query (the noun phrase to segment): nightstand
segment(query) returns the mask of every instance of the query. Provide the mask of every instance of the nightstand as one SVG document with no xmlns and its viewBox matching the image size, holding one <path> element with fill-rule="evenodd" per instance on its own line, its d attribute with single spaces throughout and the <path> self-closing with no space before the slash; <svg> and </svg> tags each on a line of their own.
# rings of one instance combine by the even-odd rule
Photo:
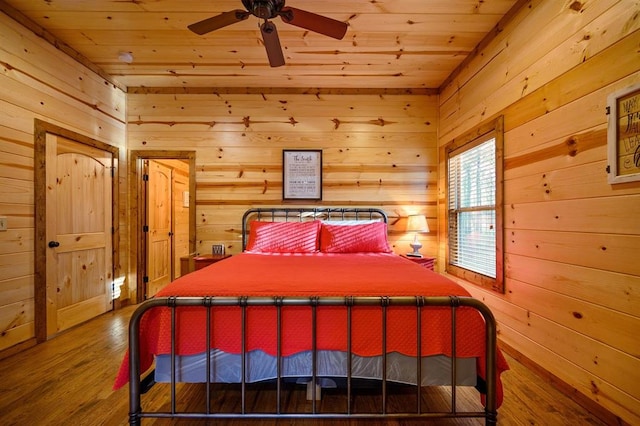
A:
<svg viewBox="0 0 640 426">
<path fill-rule="evenodd" d="M 221 255 L 205 254 L 203 255 L 199 255 L 194 257 L 194 270 L 198 270 L 217 262 L 226 259 L 232 255 L 227 254 Z"/>
<path fill-rule="evenodd" d="M 435 270 L 435 262 L 436 258 L 434 257 L 415 257 L 403 255 L 401 256 L 424 267 L 433 271 Z"/>
<path fill-rule="evenodd" d="M 181 276 L 186 274 L 203 268 L 217 262 L 225 259 L 231 256 L 230 254 L 220 255 L 206 254 L 201 255 L 181 257 Z"/>
</svg>

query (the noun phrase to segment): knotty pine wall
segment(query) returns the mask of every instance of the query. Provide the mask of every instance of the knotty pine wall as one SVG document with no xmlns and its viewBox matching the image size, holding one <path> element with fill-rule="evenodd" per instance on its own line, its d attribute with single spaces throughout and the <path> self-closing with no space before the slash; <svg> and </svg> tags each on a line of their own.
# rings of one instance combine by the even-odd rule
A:
<svg viewBox="0 0 640 426">
<path fill-rule="evenodd" d="M 174 91 L 158 89 L 135 89 L 128 96 L 128 147 L 133 150 L 192 150 L 196 152 L 196 183 L 197 251 L 210 254 L 212 243 L 224 243 L 229 253 L 241 252 L 241 217 L 247 208 L 290 205 L 351 206 L 380 206 L 390 215 L 390 239 L 397 253 L 407 252 L 411 237 L 404 230 L 407 214 L 420 213 L 426 214 L 432 232 L 422 236 L 423 253 L 437 255 L 436 189 L 437 181 L 437 96 L 424 91 L 375 94 L 355 90 L 309 91 L 267 89 L 250 92 L 228 90 L 215 93 L 211 90 Z M 323 201 L 292 202 L 282 201 L 282 149 L 323 149 Z"/>
<path fill-rule="evenodd" d="M 444 222 L 444 182 L 437 152 L 450 140 L 501 114 L 505 119 L 506 294 L 500 295 L 462 283 L 491 306 L 499 321 L 500 339 L 588 397 L 632 424 L 640 423 L 640 344 L 638 339 L 640 300 L 640 184 L 608 185 L 606 178 L 606 96 L 615 90 L 640 82 L 638 13 L 636 0 L 597 0 L 580 1 L 533 0 L 479 47 L 477 55 L 449 78 L 439 97 L 425 93 L 372 93 L 343 90 L 323 93 L 267 90 L 263 93 L 166 93 L 150 90 L 133 92 L 126 95 L 0 13 L 0 214 L 9 218 L 9 231 L 0 234 L 0 350 L 33 338 L 33 169 L 33 121 L 36 117 L 120 147 L 120 262 L 127 262 L 128 224 L 125 159 L 127 149 L 191 149 L 197 153 L 197 250 L 208 253 L 211 243 L 225 243 L 231 253 L 240 251 L 240 215 L 248 206 L 281 206 L 281 153 L 284 148 L 322 148 L 324 153 L 324 205 L 381 205 L 391 216 L 391 239 L 398 253 L 406 252 L 409 236 L 403 232 L 400 217 L 419 211 L 427 214 L 432 232 L 423 238 L 423 253 L 445 255 Z M 124 263 L 116 266 L 122 272 L 136 269 Z"/>
<path fill-rule="evenodd" d="M 450 78 L 440 94 L 439 146 L 502 114 L 505 126 L 505 251 L 506 293 L 501 295 L 466 284 L 472 294 L 488 303 L 499 321 L 499 339 L 577 390 L 576 397 L 591 399 L 631 424 L 640 424 L 640 206 L 640 182 L 614 185 L 607 184 L 607 130 L 606 97 L 612 92 L 640 82 L 640 7 L 637 1 L 598 0 L 575 2 L 547 0 L 533 1 L 479 49 L 476 56 Z M 444 162 L 440 166 L 440 229 L 444 230 Z M 445 233 L 441 233 L 440 256 L 446 252 Z"/>
<path fill-rule="evenodd" d="M 34 214 L 36 208 L 34 200 L 34 119 L 38 119 L 120 148 L 120 181 L 126 176 L 122 166 L 126 166 L 125 110 L 126 104 L 125 93 L 107 82 L 0 12 L 0 215 L 8 218 L 8 232 L 0 232 L 0 351 L 32 340 L 34 333 Z M 120 232 L 126 235 L 125 207 L 120 212 Z M 116 277 L 126 271 L 126 266 L 116 265 Z M 120 201 L 126 203 L 127 197 L 120 193 Z M 119 190 L 127 190 L 121 181 Z M 123 245 L 127 238 L 120 238 Z M 128 258 L 119 256 L 124 262 Z"/>
</svg>

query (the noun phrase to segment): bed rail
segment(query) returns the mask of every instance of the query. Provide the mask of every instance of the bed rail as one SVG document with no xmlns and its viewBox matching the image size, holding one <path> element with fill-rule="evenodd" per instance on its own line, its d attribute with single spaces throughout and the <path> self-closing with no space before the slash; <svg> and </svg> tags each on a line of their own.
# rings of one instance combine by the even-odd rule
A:
<svg viewBox="0 0 640 426">
<path fill-rule="evenodd" d="M 445 297 L 208 297 L 181 297 L 155 298 L 143 302 L 132 315 L 129 326 L 129 390 L 130 406 L 129 425 L 140 425 L 143 418 L 222 419 L 238 418 L 321 419 L 397 419 L 430 418 L 484 418 L 487 425 L 495 425 L 497 421 L 497 354 L 496 321 L 488 307 L 479 300 L 468 297 L 449 296 Z M 141 320 L 146 311 L 165 306 L 171 309 L 172 330 L 175 330 L 176 313 L 179 307 L 200 306 L 207 309 L 207 319 L 206 336 L 210 335 L 211 311 L 217 307 L 241 306 L 243 319 L 249 306 L 273 306 L 277 311 L 277 336 L 278 342 L 277 365 L 281 366 L 280 346 L 283 338 L 280 332 L 282 308 L 288 306 L 309 306 L 312 310 L 312 341 L 311 412 L 285 413 L 281 412 L 282 378 L 278 367 L 276 383 L 276 408 L 274 413 L 253 413 L 247 411 L 245 372 L 241 372 L 241 413 L 214 412 L 211 407 L 210 361 L 208 356 L 206 361 L 207 376 L 205 409 L 201 412 L 181 412 L 176 409 L 175 350 L 175 335 L 172 335 L 171 368 L 171 410 L 166 412 L 148 412 L 141 409 L 141 395 L 142 391 L 139 336 Z M 418 320 L 424 307 L 447 306 L 451 308 L 452 335 L 451 340 L 452 359 L 456 359 L 456 311 L 461 307 L 469 307 L 478 311 L 484 318 L 486 342 L 486 395 L 484 411 L 458 412 L 456 405 L 456 362 L 451 362 L 451 410 L 438 412 L 423 412 L 420 400 L 421 386 L 416 386 L 417 402 L 415 412 L 391 413 L 387 411 L 386 342 L 386 318 L 388 306 L 414 306 Z M 316 309 L 320 306 L 347 306 L 347 336 L 350 343 L 351 319 L 352 311 L 362 306 L 381 306 L 382 318 L 382 358 L 383 372 L 381 380 L 382 405 L 379 413 L 355 413 L 352 406 L 351 347 L 347 346 L 347 410 L 343 413 L 327 413 L 319 412 L 316 402 L 317 365 L 316 336 Z M 246 323 L 242 320 L 242 351 L 241 355 L 243 370 L 245 365 L 245 349 Z M 422 347 L 421 321 L 417 321 L 416 348 Z M 416 383 L 421 383 L 421 368 L 420 357 L 416 357 Z M 211 348 L 207 338 L 207 354 Z"/>
<path fill-rule="evenodd" d="M 358 221 L 371 220 L 379 220 L 387 223 L 388 219 L 384 210 L 378 208 L 340 207 L 282 207 L 280 208 L 255 208 L 247 210 L 243 215 L 242 224 L 242 251 L 246 248 L 250 221 L 253 220 L 290 222 L 295 221 L 324 220 L 328 221 L 343 220 L 354 220 Z"/>
</svg>

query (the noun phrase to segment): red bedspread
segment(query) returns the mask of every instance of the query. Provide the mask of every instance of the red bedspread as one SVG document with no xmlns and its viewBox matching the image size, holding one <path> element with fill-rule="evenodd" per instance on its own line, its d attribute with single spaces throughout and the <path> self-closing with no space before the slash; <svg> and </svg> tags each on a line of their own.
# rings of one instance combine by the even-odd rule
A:
<svg viewBox="0 0 640 426">
<path fill-rule="evenodd" d="M 326 254 L 274 255 L 243 253 L 177 279 L 159 292 L 157 296 L 426 296 L 469 296 L 464 289 L 447 278 L 393 254 Z M 152 365 L 154 355 L 170 353 L 170 317 L 168 308 L 156 308 L 146 313 L 141 322 L 141 366 L 143 372 Z M 485 349 L 484 320 L 475 309 L 463 307 L 458 310 L 456 344 L 458 357 L 477 357 L 479 374 L 484 377 Z M 359 356 L 376 356 L 382 353 L 381 337 L 382 317 L 380 307 L 359 307 L 353 311 L 352 351 Z M 422 319 L 422 355 L 451 354 L 451 311 L 449 307 L 423 308 Z M 414 307 L 388 307 L 387 352 L 395 351 L 411 356 L 416 356 L 416 315 Z M 311 308 L 287 306 L 282 310 L 283 356 L 311 349 Z M 205 311 L 199 307 L 181 307 L 177 320 L 176 352 L 181 356 L 205 351 Z M 276 356 L 276 310 L 272 307 L 250 307 L 247 312 L 247 351 L 259 349 Z M 317 350 L 347 350 L 346 307 L 318 307 Z M 212 314 L 212 347 L 231 353 L 241 353 L 240 327 L 241 309 L 236 307 L 217 307 Z M 128 359 L 126 355 L 114 386 L 118 389 L 128 381 Z M 509 368 L 500 352 L 498 358 L 498 374 Z M 498 405 L 502 401 L 501 383 L 498 376 Z"/>
</svg>

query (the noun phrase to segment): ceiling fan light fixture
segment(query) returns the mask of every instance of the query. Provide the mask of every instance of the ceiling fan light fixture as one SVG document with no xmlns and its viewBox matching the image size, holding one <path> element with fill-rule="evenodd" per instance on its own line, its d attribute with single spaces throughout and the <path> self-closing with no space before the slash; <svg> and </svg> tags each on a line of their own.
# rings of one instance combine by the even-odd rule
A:
<svg viewBox="0 0 640 426">
<path fill-rule="evenodd" d="M 262 19 L 271 19 L 277 16 L 284 5 L 284 0 L 241 0 L 246 9 L 252 13 L 255 16 Z"/>
</svg>

